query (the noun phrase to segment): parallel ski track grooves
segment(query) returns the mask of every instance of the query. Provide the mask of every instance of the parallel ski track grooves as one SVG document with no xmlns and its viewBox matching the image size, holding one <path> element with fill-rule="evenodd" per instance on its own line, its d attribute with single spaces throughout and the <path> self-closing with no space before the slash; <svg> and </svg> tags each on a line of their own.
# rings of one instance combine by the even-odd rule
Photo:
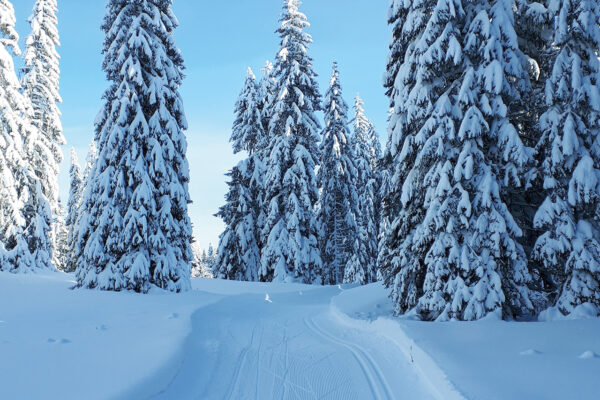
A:
<svg viewBox="0 0 600 400">
<path fill-rule="evenodd" d="M 227 395 L 227 399 L 233 400 L 239 386 L 239 382 L 241 373 L 245 364 L 248 353 L 253 345 L 257 327 L 255 326 L 253 330 L 250 342 L 247 346 L 243 348 L 238 358 L 231 385 Z"/>
<path fill-rule="evenodd" d="M 374 399 L 385 399 L 394 400 L 392 392 L 382 372 L 368 352 L 359 346 L 345 341 L 338 338 L 325 331 L 317 325 L 313 318 L 303 320 L 306 326 L 317 335 L 334 344 L 344 347 L 350 351 L 360 366 L 367 380 Z"/>
</svg>

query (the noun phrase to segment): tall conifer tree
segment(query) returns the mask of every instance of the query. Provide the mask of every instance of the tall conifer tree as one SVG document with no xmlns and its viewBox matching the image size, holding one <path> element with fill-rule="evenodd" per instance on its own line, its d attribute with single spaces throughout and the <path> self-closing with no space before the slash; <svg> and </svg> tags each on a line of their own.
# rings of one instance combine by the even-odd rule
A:
<svg viewBox="0 0 600 400">
<path fill-rule="evenodd" d="M 315 112 L 320 110 L 320 97 L 315 72 L 308 51 L 312 38 L 303 30 L 309 26 L 305 15 L 299 11 L 300 0 L 285 0 L 278 33 L 282 39 L 274 70 L 275 83 L 273 99 L 269 107 L 271 113 L 268 133 L 269 143 L 266 153 L 265 199 L 266 217 L 263 229 L 264 244 L 260 274 L 261 280 L 314 282 L 320 280 L 321 260 L 318 243 L 318 228 L 314 210 L 318 195 L 315 167 L 319 156 L 318 146 L 320 126 Z"/>
<path fill-rule="evenodd" d="M 258 216 L 260 212 L 260 197 L 262 188 L 263 170 L 262 161 L 260 157 L 259 146 L 264 142 L 263 128 L 259 104 L 258 88 L 254 74 L 249 68 L 243 90 L 236 104 L 234 124 L 231 139 L 235 154 L 243 151 L 247 152 L 248 157 L 237 164 L 229 174 L 229 191 L 226 197 L 227 204 L 221 208 L 218 214 L 226 224 L 226 229 L 220 237 L 217 258 L 215 262 L 215 276 L 224 279 L 251 281 L 257 281 L 260 264 L 260 257 Z"/>
<path fill-rule="evenodd" d="M 347 270 L 347 280 L 364 282 L 368 273 L 354 247 L 359 240 L 359 227 L 356 221 L 358 213 L 358 198 L 356 187 L 358 173 L 354 164 L 354 156 L 350 141 L 350 133 L 348 129 L 348 107 L 343 99 L 337 63 L 334 63 L 329 89 L 326 93 L 324 106 L 325 116 L 325 128 L 322 142 L 320 147 L 321 159 L 318 177 L 321 195 L 318 208 L 318 220 L 321 231 L 320 243 L 323 266 L 322 278 L 325 284 L 338 284 L 344 282 Z"/>
<path fill-rule="evenodd" d="M 393 98 L 394 112 L 390 121 L 390 155 L 392 159 L 392 188 L 385 204 L 401 203 L 397 219 L 391 222 L 380 253 L 384 277 L 397 304 L 396 312 L 405 312 L 416 306 L 423 318 L 474 320 L 493 314 L 507 318 L 527 316 L 533 309 L 526 284 L 530 281 L 524 250 L 517 240 L 523 233 L 506 205 L 509 189 L 522 186 L 522 172 L 529 155 L 509 117 L 523 100 L 521 94 L 529 88 L 524 59 L 518 47 L 511 0 L 502 0 L 468 3 L 457 0 L 440 0 L 427 3 L 428 19 L 415 18 L 423 12 L 421 5 L 394 1 L 392 8 L 392 22 L 402 23 L 402 28 L 393 29 L 400 43 L 392 43 L 390 78 L 387 83 Z M 404 47 L 404 61 L 395 51 Z"/>
<path fill-rule="evenodd" d="M 379 263 L 385 284 L 391 288 L 397 313 L 403 313 L 415 307 L 422 295 L 426 269 L 424 262 L 428 248 L 434 239 L 432 235 L 422 236 L 417 235 L 417 228 L 424 218 L 426 210 L 425 176 L 431 169 L 432 160 L 417 160 L 417 156 L 438 126 L 442 129 L 454 129 L 453 123 L 442 125 L 444 115 L 434 116 L 436 101 L 441 103 L 463 71 L 462 67 L 461 31 L 466 17 L 460 0 L 430 0 L 420 3 L 392 0 L 389 12 L 389 23 L 392 27 L 392 38 L 386 76 L 384 82 L 390 102 L 389 137 L 384 160 L 387 169 L 382 202 L 384 207 L 382 219 L 388 223 L 380 246 Z"/>
<path fill-rule="evenodd" d="M 84 183 L 82 179 L 81 168 L 74 148 L 71 148 L 71 155 L 70 180 L 70 188 L 69 197 L 67 205 L 67 216 L 65 222 L 68 231 L 67 238 L 67 255 L 65 258 L 65 266 L 64 268 L 66 272 L 74 272 L 76 269 L 78 255 L 76 246 L 77 246 L 79 213 L 80 209 L 84 186 Z"/>
<path fill-rule="evenodd" d="M 171 9 L 172 0 L 110 0 L 102 29 L 106 32 L 103 67 L 111 84 L 104 96 L 105 104 L 96 122 L 96 141 L 98 145 L 98 158 L 91 171 L 83 202 L 83 213 L 79 235 L 82 254 L 78 261 L 77 279 L 79 287 L 146 292 L 154 285 L 170 291 L 184 291 L 190 289 L 191 247 L 191 223 L 187 211 L 190 200 L 188 189 L 189 169 L 185 155 L 187 144 L 184 132 L 187 126 L 181 97 L 178 92 L 183 78 L 183 59 L 172 37 L 178 22 Z"/>
<path fill-rule="evenodd" d="M 52 215 L 52 246 L 57 247 L 58 226 L 53 223 L 58 217 L 58 182 L 59 166 L 63 159 L 61 147 L 65 142 L 62 132 L 61 115 L 57 105 L 62 101 L 59 92 L 59 56 L 56 48 L 60 44 L 57 26 L 58 22 L 56 15 L 57 11 L 57 0 L 37 0 L 34 7 L 33 13 L 29 20 L 31 32 L 27 39 L 24 55 L 24 63 L 22 85 L 25 96 L 30 100 L 32 107 L 31 123 L 38 131 L 35 143 L 31 144 L 33 148 L 32 163 L 36 176 L 40 181 L 42 192 L 50 204 Z M 56 252 L 54 262 L 59 263 Z"/>
<path fill-rule="evenodd" d="M 536 149 L 536 158 L 539 162 L 544 191 L 546 198 L 535 215 L 535 227 L 544 230 L 536 243 L 533 256 L 542 266 L 547 275 L 546 286 L 551 294 L 551 299 L 564 314 L 569 314 L 578 306 L 584 303 L 591 303 L 600 312 L 600 147 L 600 27 L 600 6 L 597 1 L 590 0 L 554 1 L 549 11 L 554 17 L 554 34 L 552 45 L 556 52 L 550 63 L 551 68 L 545 91 L 546 108 L 538 126 L 541 137 Z"/>
<path fill-rule="evenodd" d="M 48 202 L 41 190 L 41 185 L 33 172 L 31 158 L 37 148 L 32 145 L 37 142 L 37 130 L 30 124 L 31 106 L 27 98 L 20 93 L 21 87 L 16 75 L 12 55 L 19 55 L 18 36 L 15 30 L 15 21 L 14 9 L 10 1 L 0 0 L 0 137 L 0 172 L 2 179 L 0 190 L 0 269 L 16 272 L 23 272 L 38 268 L 51 268 L 52 247 L 48 239 L 51 219 Z"/>
<path fill-rule="evenodd" d="M 381 148 L 373 125 L 366 115 L 363 107 L 364 103 L 361 98 L 357 95 L 355 103 L 354 131 L 350 141 L 352 146 L 357 173 L 355 184 L 358 197 L 358 214 L 356 219 L 359 229 L 357 246 L 354 250 L 365 273 L 363 279 L 346 279 L 360 283 L 369 283 L 377 280 L 377 253 L 379 233 L 379 224 L 380 202 L 379 189 L 381 180 L 378 173 L 378 166 L 381 156 Z"/>
</svg>

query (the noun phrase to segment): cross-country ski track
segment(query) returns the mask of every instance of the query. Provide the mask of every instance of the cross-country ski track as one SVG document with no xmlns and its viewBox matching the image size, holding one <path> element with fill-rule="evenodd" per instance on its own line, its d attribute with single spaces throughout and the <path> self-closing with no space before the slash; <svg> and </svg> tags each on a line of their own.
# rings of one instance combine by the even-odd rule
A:
<svg viewBox="0 0 600 400">
<path fill-rule="evenodd" d="M 332 304 L 332 299 L 341 293 L 341 287 L 325 287 L 271 294 L 263 293 L 230 295 L 215 303 L 203 307 L 192 313 L 192 330 L 179 354 L 157 374 L 124 394 L 122 398 L 151 399 L 366 399 L 458 399 L 462 398 L 444 378 L 441 371 L 428 371 L 429 365 L 419 365 L 415 360 L 413 345 L 406 341 L 397 341 L 344 321 Z"/>
</svg>

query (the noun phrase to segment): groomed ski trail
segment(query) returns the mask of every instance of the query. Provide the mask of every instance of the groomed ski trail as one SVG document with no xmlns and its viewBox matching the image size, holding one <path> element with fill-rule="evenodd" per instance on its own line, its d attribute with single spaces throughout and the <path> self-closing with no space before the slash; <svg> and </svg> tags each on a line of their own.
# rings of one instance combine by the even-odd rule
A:
<svg viewBox="0 0 600 400">
<path fill-rule="evenodd" d="M 431 383 L 406 355 L 407 350 L 383 336 L 372 335 L 365 331 L 342 324 L 332 311 L 331 300 L 341 292 L 336 286 L 275 294 L 249 294 L 229 296 L 216 303 L 198 310 L 192 316 L 192 330 L 180 354 L 158 374 L 122 397 L 132 399 L 207 399 L 252 399 L 257 400 L 274 399 L 299 400 L 310 399 L 349 400 L 442 399 L 438 390 L 432 390 Z"/>
</svg>

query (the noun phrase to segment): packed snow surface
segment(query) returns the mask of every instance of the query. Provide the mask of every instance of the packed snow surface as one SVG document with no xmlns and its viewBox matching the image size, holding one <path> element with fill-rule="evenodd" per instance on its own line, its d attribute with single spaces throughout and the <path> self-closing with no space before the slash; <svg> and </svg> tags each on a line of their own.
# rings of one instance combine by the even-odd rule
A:
<svg viewBox="0 0 600 400">
<path fill-rule="evenodd" d="M 437 399 L 594 399 L 597 394 L 597 381 L 600 371 L 600 319 L 530 323 L 509 323 L 500 321 L 428 323 L 390 317 L 392 306 L 382 285 L 319 287 L 289 284 L 257 284 L 194 278 L 194 291 L 178 295 L 156 290 L 147 295 L 71 289 L 73 276 L 56 273 L 17 275 L 0 272 L 0 399 L 9 399 Z"/>
</svg>

